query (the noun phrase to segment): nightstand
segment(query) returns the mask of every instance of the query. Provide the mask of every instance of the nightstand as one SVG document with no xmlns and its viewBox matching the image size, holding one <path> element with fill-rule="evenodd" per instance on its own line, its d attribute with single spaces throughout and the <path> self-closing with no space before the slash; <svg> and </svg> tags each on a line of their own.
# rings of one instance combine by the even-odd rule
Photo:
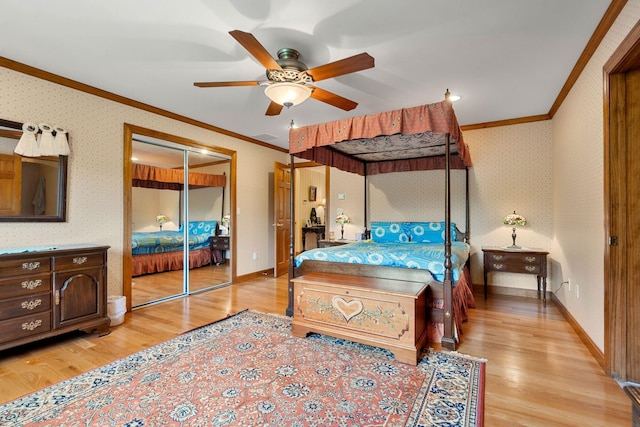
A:
<svg viewBox="0 0 640 427">
<path fill-rule="evenodd" d="M 318 247 L 320 248 L 324 248 L 344 245 L 349 243 L 353 243 L 356 241 L 350 240 L 319 240 L 318 243 Z"/>
<path fill-rule="evenodd" d="M 229 236 L 212 235 L 209 239 L 211 254 L 211 259 L 210 266 L 215 262 L 216 265 L 224 264 L 226 261 L 226 251 L 230 249 Z"/>
<path fill-rule="evenodd" d="M 315 226 L 302 227 L 302 251 L 306 251 L 306 233 L 315 233 L 317 242 L 316 247 L 319 247 L 319 241 L 325 237 L 325 225 L 313 225 Z"/>
<path fill-rule="evenodd" d="M 531 248 L 511 249 L 500 247 L 481 247 L 484 254 L 484 297 L 487 298 L 487 276 L 489 272 L 504 272 L 528 274 L 534 274 L 537 278 L 537 288 L 538 298 L 540 298 L 541 288 L 544 306 L 546 303 L 547 256 L 549 252 L 536 248 Z"/>
</svg>

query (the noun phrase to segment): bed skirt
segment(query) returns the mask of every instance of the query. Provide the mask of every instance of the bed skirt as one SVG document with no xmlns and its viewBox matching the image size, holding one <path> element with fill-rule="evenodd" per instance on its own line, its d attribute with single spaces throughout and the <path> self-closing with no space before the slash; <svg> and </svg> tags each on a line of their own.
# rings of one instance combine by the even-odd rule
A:
<svg viewBox="0 0 640 427">
<path fill-rule="evenodd" d="M 170 252 L 149 254 L 137 255 L 132 255 L 132 275 L 133 277 L 142 275 L 167 271 L 180 270 L 183 268 L 183 251 L 178 252 Z M 200 267 L 211 263 L 211 251 L 208 247 L 204 249 L 194 250 L 189 252 L 189 269 Z"/>
</svg>

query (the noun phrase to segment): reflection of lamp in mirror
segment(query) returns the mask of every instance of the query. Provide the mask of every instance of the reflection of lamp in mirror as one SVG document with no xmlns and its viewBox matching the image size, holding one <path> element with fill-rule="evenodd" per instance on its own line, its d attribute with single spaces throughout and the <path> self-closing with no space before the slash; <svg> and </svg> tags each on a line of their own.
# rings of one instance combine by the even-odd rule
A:
<svg viewBox="0 0 640 427">
<path fill-rule="evenodd" d="M 170 219 L 166 216 L 161 214 L 156 217 L 156 221 L 159 223 L 160 231 L 162 231 L 163 225 L 163 224 L 169 220 Z"/>
<path fill-rule="evenodd" d="M 505 216 L 503 220 L 503 225 L 508 225 L 512 227 L 512 245 L 507 248 L 514 249 L 520 249 L 520 246 L 516 245 L 516 227 L 520 226 L 521 227 L 526 225 L 526 218 L 521 215 L 516 213 L 516 211 L 512 211 L 514 212 Z"/>
<path fill-rule="evenodd" d="M 320 226 L 325 220 L 324 216 L 325 214 L 326 199 L 323 198 L 321 202 L 318 205 L 316 209 L 317 215 L 317 222 Z"/>
<path fill-rule="evenodd" d="M 348 216 L 344 214 L 341 214 L 337 216 L 335 221 L 341 225 L 341 239 L 339 240 L 344 240 L 344 224 L 350 222 L 350 220 Z"/>
</svg>

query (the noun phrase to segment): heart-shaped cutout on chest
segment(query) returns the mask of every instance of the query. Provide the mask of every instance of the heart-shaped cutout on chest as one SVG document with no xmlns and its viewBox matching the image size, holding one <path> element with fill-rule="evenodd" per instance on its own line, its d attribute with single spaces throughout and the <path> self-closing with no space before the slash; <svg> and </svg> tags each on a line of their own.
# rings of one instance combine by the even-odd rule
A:
<svg viewBox="0 0 640 427">
<path fill-rule="evenodd" d="M 332 299 L 332 305 L 338 312 L 342 314 L 347 322 L 351 319 L 359 314 L 363 311 L 364 306 L 360 300 L 351 300 L 347 302 L 343 297 L 339 296 L 334 296 Z"/>
</svg>

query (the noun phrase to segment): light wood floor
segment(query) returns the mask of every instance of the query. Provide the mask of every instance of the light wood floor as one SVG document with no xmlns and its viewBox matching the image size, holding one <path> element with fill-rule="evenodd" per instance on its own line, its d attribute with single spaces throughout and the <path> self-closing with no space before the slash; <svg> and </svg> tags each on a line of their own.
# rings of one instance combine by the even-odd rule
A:
<svg viewBox="0 0 640 427">
<path fill-rule="evenodd" d="M 177 270 L 132 277 L 132 306 L 137 307 L 153 301 L 182 294 L 184 286 L 183 270 Z M 207 265 L 189 270 L 189 279 L 191 291 L 194 292 L 225 283 L 231 282 L 231 273 L 229 261 L 220 265 Z"/>
<path fill-rule="evenodd" d="M 471 310 L 471 320 L 464 325 L 464 333 L 459 352 L 488 359 L 486 373 L 485 426 L 631 426 L 631 403 L 616 382 L 605 376 L 594 359 L 552 303 L 545 308 L 535 299 L 494 295 L 487 302 L 478 297 L 478 307 Z M 243 309 L 284 314 L 287 303 L 286 279 L 260 278 L 213 291 L 142 308 L 126 314 L 124 324 L 112 328 L 111 334 L 101 337 L 79 333 L 0 352 L 0 402 L 5 402 L 92 369 Z"/>
</svg>

